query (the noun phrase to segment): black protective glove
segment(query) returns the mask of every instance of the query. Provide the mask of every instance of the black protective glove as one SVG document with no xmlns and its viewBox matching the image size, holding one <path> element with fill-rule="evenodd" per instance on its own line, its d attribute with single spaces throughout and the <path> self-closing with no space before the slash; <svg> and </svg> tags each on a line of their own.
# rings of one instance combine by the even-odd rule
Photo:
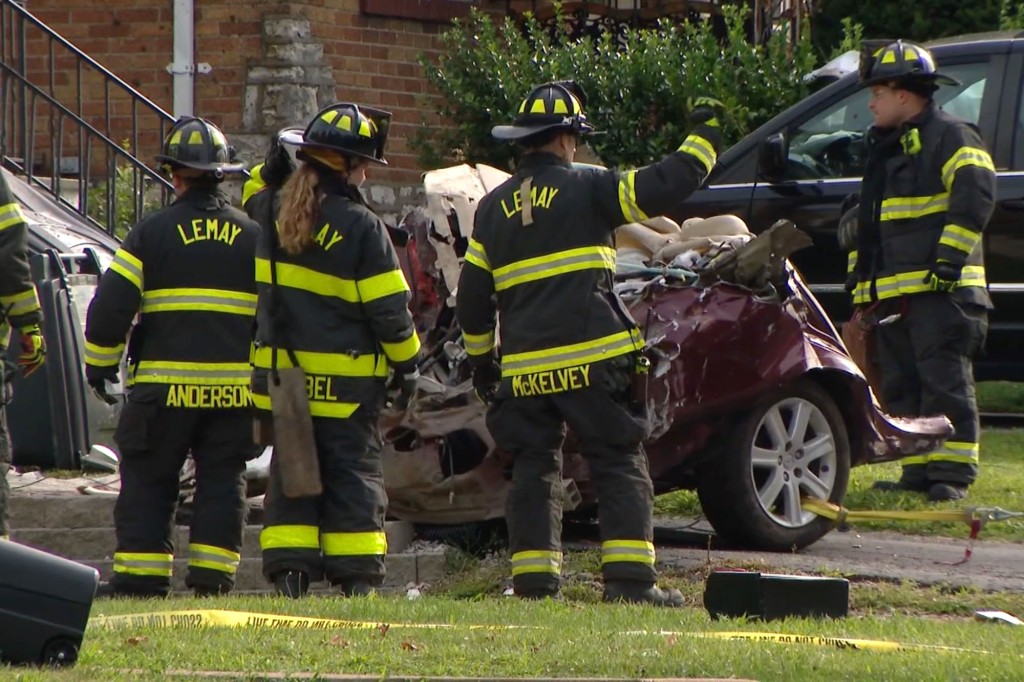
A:
<svg viewBox="0 0 1024 682">
<path fill-rule="evenodd" d="M 494 399 L 500 384 L 502 378 L 500 365 L 497 360 L 492 358 L 483 364 L 473 366 L 472 379 L 474 390 L 478 398 L 485 404 L 490 404 Z"/>
<path fill-rule="evenodd" d="M 856 272 L 852 272 L 847 275 L 844 285 L 844 290 L 849 294 L 853 294 L 854 291 L 858 283 L 858 277 Z"/>
<path fill-rule="evenodd" d="M 949 292 L 953 290 L 959 282 L 962 270 L 962 266 L 948 261 L 937 261 L 932 267 L 923 280 L 924 283 L 929 284 L 933 291 L 942 292 Z"/>
<path fill-rule="evenodd" d="M 418 369 L 414 367 L 407 370 L 395 369 L 387 387 L 389 394 L 395 394 L 391 401 L 391 407 L 403 411 L 407 410 L 410 404 L 416 397 L 420 375 Z"/>
<path fill-rule="evenodd" d="M 726 115 L 725 106 L 722 102 L 716 99 L 708 97 L 694 97 L 687 100 L 687 108 L 689 112 L 689 122 L 692 126 L 703 125 L 707 125 L 711 127 L 718 128 L 725 122 Z"/>
<path fill-rule="evenodd" d="M 108 404 L 114 404 L 118 401 L 106 391 L 106 382 L 116 383 L 118 380 L 118 366 L 97 366 L 87 364 L 85 370 L 87 382 L 99 398 Z"/>
<path fill-rule="evenodd" d="M 275 136 L 265 156 L 264 165 L 261 174 L 263 180 L 269 187 L 278 188 L 282 187 L 295 169 L 295 165 L 286 149 L 277 136 Z"/>
</svg>

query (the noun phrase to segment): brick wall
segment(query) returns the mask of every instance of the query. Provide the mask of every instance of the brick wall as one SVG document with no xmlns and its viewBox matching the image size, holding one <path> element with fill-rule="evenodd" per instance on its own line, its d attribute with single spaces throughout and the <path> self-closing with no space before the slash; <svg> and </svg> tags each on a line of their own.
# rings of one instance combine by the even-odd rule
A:
<svg viewBox="0 0 1024 682">
<path fill-rule="evenodd" d="M 313 40 L 323 45 L 323 62 L 333 70 L 336 98 L 355 101 L 392 111 L 394 116 L 388 147 L 389 168 L 374 169 L 373 180 L 396 185 L 418 185 L 421 171 L 408 141 L 425 116 L 431 123 L 437 123 L 417 58 L 420 53 L 437 54 L 437 34 L 449 25 L 435 12 L 438 6 L 453 14 L 463 13 L 468 4 L 457 0 L 443 0 L 427 3 L 420 0 L 295 0 L 290 2 L 253 0 L 195 0 L 196 38 L 195 62 L 211 64 L 212 73 L 195 75 L 195 111 L 219 124 L 229 134 L 266 134 L 273 131 L 245 129 L 242 116 L 247 70 L 265 59 L 263 18 L 268 15 L 292 15 L 310 20 Z M 28 0 L 29 11 L 168 112 L 173 110 L 173 78 L 165 69 L 173 59 L 173 0 Z M 96 121 L 102 115 L 104 91 L 101 79 L 85 77 L 81 91 L 85 116 Z M 55 88 L 58 98 L 71 106 L 79 93 L 70 61 L 58 58 Z M 49 60 L 46 43 L 38 39 L 29 41 L 29 72 L 37 82 L 46 83 Z M 157 151 L 160 137 L 154 120 L 145 121 L 141 155 L 149 160 Z M 126 130 L 130 110 L 113 92 L 112 137 Z M 474 4 L 485 9 L 505 8 L 504 0 L 486 0 Z M 422 4 L 436 8 L 426 20 L 401 17 L 424 16 Z"/>
</svg>

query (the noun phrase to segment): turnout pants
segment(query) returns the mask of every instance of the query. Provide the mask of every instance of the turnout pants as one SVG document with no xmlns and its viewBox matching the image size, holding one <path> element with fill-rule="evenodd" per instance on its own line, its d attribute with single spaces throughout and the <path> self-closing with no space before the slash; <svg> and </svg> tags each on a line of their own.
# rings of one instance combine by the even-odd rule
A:
<svg viewBox="0 0 1024 682">
<path fill-rule="evenodd" d="M 377 587 L 382 583 L 385 575 L 384 555 L 388 549 L 384 529 L 387 500 L 384 486 L 381 459 L 381 442 L 376 421 L 376 414 L 361 407 L 349 419 L 313 417 L 316 444 L 323 489 L 320 496 L 290 498 L 284 495 L 276 460 L 272 460 L 264 508 L 265 525 L 261 537 L 264 576 L 272 581 L 279 572 L 300 571 L 306 573 L 312 582 L 326 579 L 335 585 L 362 579 Z"/>
<path fill-rule="evenodd" d="M 641 442 L 645 432 L 641 422 L 605 389 L 593 386 L 560 394 L 505 398 L 493 404 L 486 421 L 498 447 L 514 456 L 512 485 L 506 503 L 514 591 L 523 595 L 558 590 L 561 570 L 562 470 L 561 447 L 569 424 L 587 461 L 599 500 L 599 520 L 602 543 L 602 571 L 605 581 L 624 580 L 653 583 L 656 579 L 652 521 L 653 488 Z"/>
<path fill-rule="evenodd" d="M 244 474 L 246 460 L 254 454 L 251 413 L 247 410 L 169 408 L 132 393 L 123 409 L 114 437 L 120 451 L 121 489 L 114 510 L 117 544 L 112 585 L 116 591 L 159 595 L 169 593 L 172 571 L 174 514 L 178 499 L 180 470 L 190 450 L 196 465 L 196 488 L 190 532 L 186 586 L 225 592 L 233 587 L 240 554 L 242 531 L 246 508 Z"/>
<path fill-rule="evenodd" d="M 903 313 L 899 321 L 877 327 L 877 348 L 879 365 L 882 375 L 882 400 L 887 411 L 896 416 L 946 415 L 952 423 L 954 432 L 942 447 L 932 452 L 903 459 L 903 482 L 916 486 L 939 482 L 968 485 L 976 479 L 978 472 L 980 427 L 971 359 L 984 343 L 988 326 L 987 310 L 983 306 L 959 301 L 954 294 L 933 293 L 917 294 L 903 298 L 883 301 L 876 312 L 879 319 L 895 313 Z"/>
<path fill-rule="evenodd" d="M 0 541 L 8 539 L 9 535 L 9 515 L 10 491 L 7 476 L 13 457 L 10 437 L 7 427 L 5 406 L 10 400 L 11 388 L 6 384 L 4 374 L 5 368 L 2 359 L 0 359 Z M 0 345 L 0 354 L 4 349 Z"/>
</svg>

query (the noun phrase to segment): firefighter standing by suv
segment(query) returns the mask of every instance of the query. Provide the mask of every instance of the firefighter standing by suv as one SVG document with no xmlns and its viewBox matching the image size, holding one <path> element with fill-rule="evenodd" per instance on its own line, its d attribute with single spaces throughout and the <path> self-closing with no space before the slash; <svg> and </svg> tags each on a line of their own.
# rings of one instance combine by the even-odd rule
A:
<svg viewBox="0 0 1024 682">
<path fill-rule="evenodd" d="M 105 396 L 105 381 L 116 381 L 126 336 L 137 312 L 142 312 L 127 348 L 130 389 L 114 435 L 120 451 L 121 490 L 114 510 L 117 545 L 109 591 L 124 596 L 160 596 L 169 593 L 173 559 L 172 522 L 179 493 L 179 472 L 190 451 L 197 469 L 186 584 L 198 594 L 222 594 L 232 589 L 238 564 L 245 510 L 244 461 L 253 456 L 251 397 L 248 391 L 250 342 L 256 307 L 254 260 L 260 230 L 258 224 L 233 207 L 219 187 L 226 173 L 241 172 L 222 132 L 203 118 L 180 118 L 167 134 L 158 163 L 170 175 L 177 199 L 169 206 L 145 218 L 131 229 L 102 278 L 88 312 L 86 331 L 86 372 L 88 383 Z"/>
<path fill-rule="evenodd" d="M 932 55 L 920 46 L 898 41 L 875 52 L 862 52 L 861 81 L 872 89 L 869 106 L 875 117 L 858 212 L 856 249 L 851 255 L 849 284 L 855 305 L 881 323 L 875 329 L 884 408 L 894 415 L 912 416 L 946 414 L 955 430 L 940 450 L 904 459 L 901 480 L 876 482 L 876 489 L 921 491 L 934 501 L 962 499 L 978 474 L 979 422 L 971 360 L 985 340 L 991 303 L 986 286 L 981 236 L 993 210 L 996 178 L 992 160 L 975 126 L 939 110 L 931 96 L 940 85 L 959 86 L 956 80 L 936 72 Z"/>
<path fill-rule="evenodd" d="M 617 260 L 611 234 L 617 226 L 662 214 L 698 188 L 715 164 L 721 140 L 714 106 L 694 108 L 695 129 L 676 151 L 651 166 L 627 172 L 572 167 L 579 136 L 593 131 L 584 114 L 586 96 L 572 80 L 538 85 L 523 101 L 511 126 L 495 126 L 492 136 L 521 143 L 525 152 L 514 175 L 480 201 L 457 292 L 457 317 L 463 331 L 478 393 L 493 401 L 486 420 L 498 447 L 514 456 L 513 480 L 506 507 L 514 592 L 524 598 L 543 598 L 559 594 L 561 562 L 561 447 L 568 422 L 589 464 L 598 490 L 605 600 L 681 606 L 681 593 L 657 588 L 652 523 L 653 489 L 641 443 L 646 434 L 645 395 L 630 402 L 630 385 L 647 370 L 642 333 L 611 289 Z M 496 316 L 500 315 L 501 363 L 496 354 Z"/>
<path fill-rule="evenodd" d="M 6 425 L 5 406 L 12 398 L 13 392 L 9 382 L 14 377 L 5 359 L 12 326 L 20 330 L 18 365 L 26 378 L 43 364 L 45 357 L 45 342 L 39 325 L 42 315 L 36 290 L 31 280 L 26 254 L 27 234 L 26 225 L 18 204 L 12 194 L 4 177 L 0 173 L 0 540 L 8 539 L 8 506 L 9 490 L 7 475 L 12 459 L 12 446 Z"/>
</svg>

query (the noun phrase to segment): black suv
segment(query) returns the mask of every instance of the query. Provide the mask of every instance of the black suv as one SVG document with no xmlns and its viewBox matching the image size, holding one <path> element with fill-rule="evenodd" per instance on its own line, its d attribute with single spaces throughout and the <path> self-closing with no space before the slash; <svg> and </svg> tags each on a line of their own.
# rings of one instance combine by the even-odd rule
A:
<svg viewBox="0 0 1024 682">
<path fill-rule="evenodd" d="M 838 246 L 837 227 L 844 199 L 858 193 L 865 160 L 864 134 L 873 121 L 868 106 L 869 90 L 860 86 L 855 73 L 843 77 L 786 110 L 723 153 L 706 186 L 686 200 L 673 215 L 675 219 L 729 213 L 743 217 L 755 233 L 764 230 L 781 217 L 789 218 L 813 238 L 814 246 L 796 254 L 794 260 L 835 322 L 847 320 L 851 312 L 850 297 L 843 289 L 848 255 Z M 1024 273 L 1024 78 L 1024 32 L 1002 32 L 945 39 L 928 45 L 942 71 L 962 82 L 959 87 L 941 87 L 935 99 L 945 111 L 978 124 L 998 170 L 997 206 L 983 237 L 989 286 L 995 305 L 986 350 L 975 362 L 977 379 L 1024 380 Z"/>
</svg>

